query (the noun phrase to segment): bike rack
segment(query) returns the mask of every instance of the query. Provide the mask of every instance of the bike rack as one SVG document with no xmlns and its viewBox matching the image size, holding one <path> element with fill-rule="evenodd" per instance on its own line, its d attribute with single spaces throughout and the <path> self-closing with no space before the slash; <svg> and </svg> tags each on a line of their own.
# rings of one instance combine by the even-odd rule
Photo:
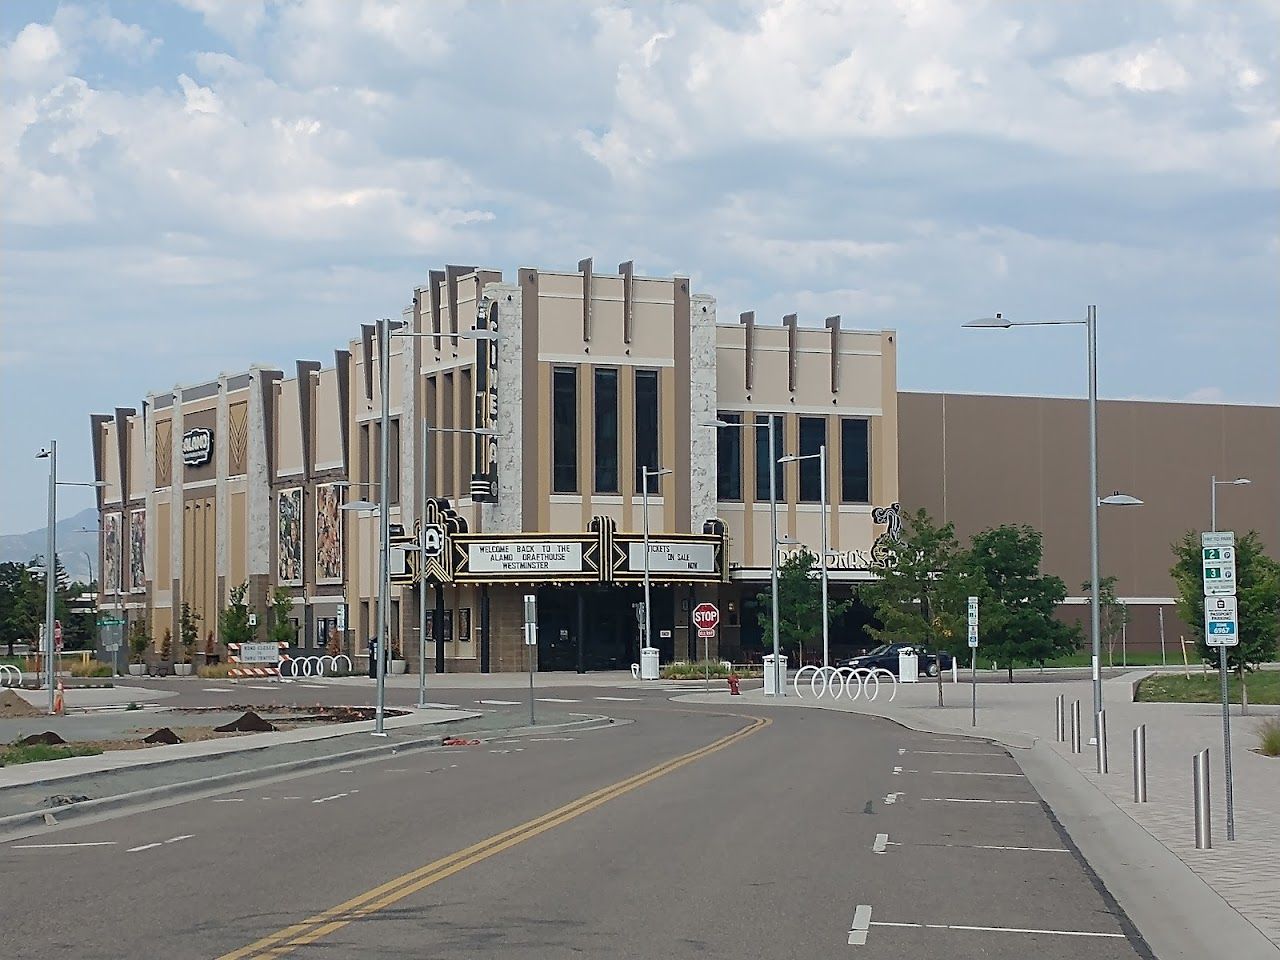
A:
<svg viewBox="0 0 1280 960">
<path fill-rule="evenodd" d="M 896 698 L 898 679 L 892 672 L 883 668 L 822 667 L 807 665 L 799 669 L 793 679 L 793 688 L 798 699 L 805 699 L 802 689 L 802 682 L 807 682 L 809 690 L 816 700 L 829 694 L 834 701 L 843 696 L 853 702 L 862 697 L 871 702 L 878 698 L 882 680 L 887 679 L 891 686 L 890 703 Z"/>
<path fill-rule="evenodd" d="M 0 687 L 5 687 L 10 685 L 9 676 L 12 673 L 14 677 L 13 686 L 21 686 L 22 682 L 22 672 L 17 668 L 9 664 L 0 664 Z"/>
</svg>

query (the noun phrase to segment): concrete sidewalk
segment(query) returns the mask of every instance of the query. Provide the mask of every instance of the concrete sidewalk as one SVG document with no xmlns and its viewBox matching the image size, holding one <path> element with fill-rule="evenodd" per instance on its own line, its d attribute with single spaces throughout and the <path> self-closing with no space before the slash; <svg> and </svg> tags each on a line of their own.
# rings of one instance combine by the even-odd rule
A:
<svg viewBox="0 0 1280 960">
<path fill-rule="evenodd" d="M 1242 718 L 1238 704 L 1231 709 L 1236 842 L 1226 841 L 1221 709 L 1218 705 L 1133 702 L 1135 682 L 1152 671 L 1140 670 L 1103 682 L 1109 734 L 1109 775 L 1097 775 L 1094 748 L 1087 743 L 1092 734 L 1090 682 L 978 685 L 977 726 L 970 725 L 970 688 L 965 684 L 944 683 L 945 707 L 938 708 L 936 683 L 900 684 L 891 703 L 885 686 L 876 701 L 814 700 L 806 690 L 802 700 L 789 685 L 786 698 L 765 697 L 762 690 L 747 691 L 741 699 L 717 694 L 681 698 L 708 702 L 834 709 L 890 718 L 914 729 L 990 738 L 1015 748 L 1052 751 L 1058 762 L 1046 766 L 1091 787 L 1178 859 L 1208 887 L 1275 946 L 1274 956 L 1280 956 L 1280 771 L 1280 758 L 1267 758 L 1256 751 L 1255 729 L 1263 718 L 1280 715 L 1280 707 L 1254 707 Z M 1213 850 L 1195 850 L 1191 776 L 1193 754 L 1208 746 L 1212 762 Z M 1148 803 L 1135 804 L 1132 793 L 1131 730 L 1144 722 L 1147 727 Z M 1084 753 L 1070 752 L 1070 704 L 1081 699 Z M 1056 742 L 1055 699 L 1060 692 L 1067 698 L 1068 743 Z M 1195 906 L 1184 902 L 1180 907 L 1194 912 Z"/>
</svg>

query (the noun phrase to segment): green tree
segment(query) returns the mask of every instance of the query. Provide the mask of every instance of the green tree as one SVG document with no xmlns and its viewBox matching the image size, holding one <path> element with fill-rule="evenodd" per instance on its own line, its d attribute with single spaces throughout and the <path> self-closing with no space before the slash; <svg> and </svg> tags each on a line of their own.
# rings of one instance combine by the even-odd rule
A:
<svg viewBox="0 0 1280 960">
<path fill-rule="evenodd" d="M 182 602 L 179 627 L 179 637 L 185 663 L 193 662 L 196 647 L 199 637 L 199 624 L 202 618 L 198 612 L 192 610 L 188 602 Z"/>
<path fill-rule="evenodd" d="M 295 642 L 297 629 L 291 619 L 293 610 L 293 598 L 289 589 L 282 587 L 277 587 L 272 593 L 270 603 L 272 622 L 269 638 L 271 642 L 284 643 L 291 645 Z"/>
<path fill-rule="evenodd" d="M 861 587 L 858 594 L 873 610 L 881 625 L 867 628 L 872 637 L 881 643 L 910 642 L 927 650 L 946 650 L 956 655 L 967 646 L 966 607 L 968 572 L 960 562 L 962 555 L 955 536 L 953 524 L 937 525 L 924 509 L 904 517 L 902 546 L 896 551 L 896 562 L 882 571 L 879 580 Z"/>
<path fill-rule="evenodd" d="M 1005 664 L 1008 670 L 1008 680 L 1012 683 L 1014 662 L 1039 663 L 1058 655 L 1074 652 L 1079 646 L 1079 629 L 1055 619 L 1055 607 L 1064 600 L 1067 592 L 1065 583 L 1058 577 L 1041 573 L 1042 535 L 1028 525 L 1003 525 L 975 534 L 963 562 L 970 574 L 975 596 L 979 597 L 981 655 Z"/>
<path fill-rule="evenodd" d="M 248 583 L 243 583 L 230 591 L 228 605 L 219 613 L 218 623 L 221 642 L 225 644 L 252 642 L 256 631 L 249 623 L 250 608 L 245 599 L 248 588 Z"/>
<path fill-rule="evenodd" d="M 1099 642 L 1106 645 L 1108 653 L 1108 666 L 1114 666 L 1114 650 L 1117 640 L 1121 638 L 1129 618 L 1127 606 L 1118 600 L 1115 589 L 1117 578 L 1113 576 L 1100 578 L 1099 585 Z M 1091 581 L 1085 581 L 1081 588 L 1085 595 L 1091 595 Z"/>
<path fill-rule="evenodd" d="M 1236 540 L 1236 583 L 1240 642 L 1236 647 L 1226 647 L 1229 667 L 1241 676 L 1275 657 L 1277 648 L 1277 634 L 1280 629 L 1280 563 L 1266 555 L 1257 531 L 1251 531 Z M 1170 571 L 1178 590 L 1177 611 L 1196 637 L 1199 654 L 1209 663 L 1215 665 L 1220 661 L 1217 649 L 1208 647 L 1204 641 L 1204 603 L 1200 538 L 1196 532 L 1187 532 L 1172 548 L 1176 562 Z"/>
<path fill-rule="evenodd" d="M 28 568 L 28 564 L 13 562 L 0 563 L 0 642 L 6 643 L 8 656 L 14 656 L 14 644 L 19 641 L 34 640 L 39 634 L 39 627 L 44 615 L 44 603 L 43 584 Z"/>
<path fill-rule="evenodd" d="M 799 650 L 802 658 L 805 641 L 820 643 L 822 628 L 822 610 L 820 572 L 815 554 L 803 549 L 785 558 L 778 567 L 779 646 L 786 652 Z M 771 648 L 772 626 L 772 612 L 769 593 L 761 593 L 758 608 L 758 621 L 764 632 L 765 645 Z M 833 622 L 847 610 L 850 604 L 849 600 L 835 600 L 828 597 L 828 618 Z"/>
</svg>

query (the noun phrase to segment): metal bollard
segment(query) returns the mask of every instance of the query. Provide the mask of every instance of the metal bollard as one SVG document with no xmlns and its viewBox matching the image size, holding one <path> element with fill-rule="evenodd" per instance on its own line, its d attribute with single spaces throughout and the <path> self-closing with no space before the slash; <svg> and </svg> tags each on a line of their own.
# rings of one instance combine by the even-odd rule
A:
<svg viewBox="0 0 1280 960">
<path fill-rule="evenodd" d="M 1055 708 L 1056 730 L 1056 738 L 1058 742 L 1065 742 L 1066 738 L 1065 699 L 1065 694 L 1060 694 L 1056 696 Z"/>
<path fill-rule="evenodd" d="M 1072 702 L 1071 715 L 1071 735 L 1072 753 L 1077 754 L 1082 753 L 1081 732 L 1081 707 L 1079 699 Z"/>
<path fill-rule="evenodd" d="M 1141 724 L 1132 731 L 1134 801 L 1136 803 L 1147 803 L 1146 734 L 1145 724 Z"/>
<path fill-rule="evenodd" d="M 1097 757 L 1096 764 L 1098 773 L 1105 774 L 1109 772 L 1105 710 L 1099 710 L 1096 718 L 1097 740 Z"/>
<path fill-rule="evenodd" d="M 1195 847 L 1202 850 L 1212 848 L 1210 799 L 1210 778 L 1209 749 L 1207 748 L 1195 755 L 1193 763 L 1194 811 L 1195 819 Z"/>
</svg>

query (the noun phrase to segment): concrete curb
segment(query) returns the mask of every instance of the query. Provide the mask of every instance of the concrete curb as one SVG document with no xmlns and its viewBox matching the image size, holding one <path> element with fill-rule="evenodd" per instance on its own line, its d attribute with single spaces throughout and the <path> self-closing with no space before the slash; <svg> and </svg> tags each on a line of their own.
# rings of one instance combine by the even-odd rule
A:
<svg viewBox="0 0 1280 960">
<path fill-rule="evenodd" d="M 285 762 L 193 780 L 187 780 L 43 810 L 32 811 L 0 817 L 0 843 L 32 836 L 48 828 L 113 812 L 156 803 L 160 805 L 200 795 L 213 795 L 243 785 L 271 780 L 302 772 L 318 772 L 327 768 L 370 762 L 387 756 L 441 746 L 447 735 L 438 734 L 407 741 L 382 744 L 325 756 Z M 487 740 L 498 736 L 514 737 L 600 728 L 615 724 L 613 718 L 598 716 L 569 722 L 486 731 L 473 739 Z M 209 757 L 193 757 L 172 759 L 171 764 L 197 763 Z M 45 815 L 52 815 L 56 822 L 50 825 Z"/>
</svg>

